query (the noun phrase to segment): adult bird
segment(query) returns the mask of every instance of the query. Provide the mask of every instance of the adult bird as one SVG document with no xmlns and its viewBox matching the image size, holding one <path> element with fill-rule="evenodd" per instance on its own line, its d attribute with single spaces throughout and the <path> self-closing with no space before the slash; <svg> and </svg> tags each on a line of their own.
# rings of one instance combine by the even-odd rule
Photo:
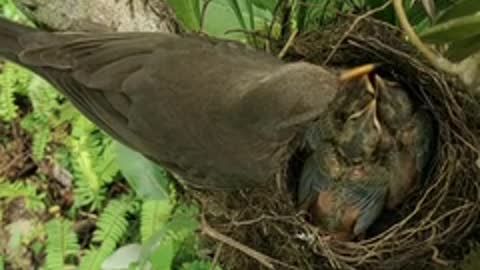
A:
<svg viewBox="0 0 480 270">
<path fill-rule="evenodd" d="M 308 127 L 321 115 L 336 93 L 339 80 L 337 75 L 319 66 L 303 62 L 285 63 L 268 54 L 256 51 L 234 42 L 189 36 L 180 36 L 162 33 L 49 33 L 25 26 L 0 18 L 0 56 L 25 67 L 46 79 L 61 92 L 89 119 L 113 137 L 178 175 L 190 185 L 196 187 L 222 189 L 253 187 L 266 184 L 283 171 L 295 150 L 301 143 Z"/>
</svg>

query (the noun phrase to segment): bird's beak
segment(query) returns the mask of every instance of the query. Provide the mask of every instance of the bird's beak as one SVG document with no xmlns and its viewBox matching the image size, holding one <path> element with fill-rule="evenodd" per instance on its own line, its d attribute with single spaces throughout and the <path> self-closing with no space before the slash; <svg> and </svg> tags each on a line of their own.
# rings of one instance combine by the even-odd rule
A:
<svg viewBox="0 0 480 270">
<path fill-rule="evenodd" d="M 346 81 L 344 82 L 350 81 L 355 79 L 359 79 L 370 74 L 372 72 L 377 68 L 377 64 L 367 64 L 344 71 L 340 74 L 340 81 Z"/>
<path fill-rule="evenodd" d="M 374 81 L 375 85 L 375 89 L 379 90 L 377 91 L 382 91 L 386 89 L 387 89 L 386 83 L 385 82 L 380 76 L 376 75 L 375 74 Z"/>
</svg>

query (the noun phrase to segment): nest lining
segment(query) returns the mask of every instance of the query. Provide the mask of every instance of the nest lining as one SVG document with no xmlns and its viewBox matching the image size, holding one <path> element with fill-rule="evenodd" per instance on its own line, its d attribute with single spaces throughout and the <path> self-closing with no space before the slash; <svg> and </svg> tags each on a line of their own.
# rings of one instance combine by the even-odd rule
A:
<svg viewBox="0 0 480 270">
<path fill-rule="evenodd" d="M 416 188 L 400 207 L 392 211 L 385 211 L 370 230 L 366 239 L 357 242 L 337 241 L 306 221 L 307 213 L 297 210 L 294 200 L 295 195 L 288 180 L 296 179 L 295 169 L 286 172 L 287 177 L 268 187 L 234 192 L 206 191 L 190 191 L 190 195 L 202 205 L 202 215 L 210 228 L 237 241 L 260 254 L 258 258 L 247 254 L 240 248 L 205 237 L 205 244 L 216 251 L 215 259 L 230 269 L 260 269 L 272 267 L 279 269 L 406 269 L 411 266 L 419 269 L 429 269 L 436 264 L 445 264 L 456 257 L 458 244 L 468 239 L 477 221 L 480 205 L 480 189 L 478 183 L 478 171 L 475 166 L 477 141 L 476 136 L 480 130 L 480 122 L 477 118 L 480 107 L 475 97 L 463 88 L 459 82 L 435 70 L 425 63 L 412 47 L 401 38 L 400 32 L 395 28 L 371 19 L 364 19 L 350 31 L 353 20 L 348 18 L 326 28 L 297 37 L 286 56 L 287 61 L 302 60 L 335 68 L 345 68 L 368 63 L 380 63 L 378 73 L 383 77 L 399 83 L 434 116 L 437 128 L 436 148 L 429 175 Z M 291 169 L 303 159 L 300 153 L 293 158 Z M 259 258 L 267 262 L 259 263 Z M 323 63 L 328 57 L 329 63 Z"/>
</svg>

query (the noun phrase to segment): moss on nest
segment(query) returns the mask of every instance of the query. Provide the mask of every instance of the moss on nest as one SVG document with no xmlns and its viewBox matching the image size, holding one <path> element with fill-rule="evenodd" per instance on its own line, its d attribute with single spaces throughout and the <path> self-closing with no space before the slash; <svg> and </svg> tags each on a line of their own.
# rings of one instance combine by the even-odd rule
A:
<svg viewBox="0 0 480 270">
<path fill-rule="evenodd" d="M 233 192 L 207 191 L 193 191 L 189 194 L 202 205 L 202 215 L 205 221 L 204 226 L 237 241 L 233 246 L 205 237 L 206 242 L 217 254 L 218 261 L 230 269 L 266 269 L 269 263 L 277 269 L 411 269 L 431 269 L 432 265 L 444 263 L 456 258 L 459 244 L 469 239 L 477 220 L 480 207 L 480 191 L 476 166 L 478 138 L 480 130 L 480 107 L 476 99 L 455 80 L 431 68 L 401 36 L 398 29 L 372 19 L 356 20 L 345 17 L 342 22 L 297 37 L 286 55 L 288 61 L 302 60 L 335 68 L 345 68 L 367 63 L 380 63 L 378 73 L 383 77 L 400 83 L 424 107 L 433 113 L 438 129 L 436 151 L 429 176 L 417 186 L 415 190 L 400 207 L 392 211 L 386 211 L 370 230 L 365 240 L 354 242 L 345 242 L 332 239 L 305 221 L 306 213 L 298 212 L 294 202 L 295 192 L 288 188 L 293 177 L 278 180 L 267 188 Z M 261 253 L 255 258 L 246 254 L 245 249 L 237 243 L 248 246 L 252 250 Z"/>
</svg>

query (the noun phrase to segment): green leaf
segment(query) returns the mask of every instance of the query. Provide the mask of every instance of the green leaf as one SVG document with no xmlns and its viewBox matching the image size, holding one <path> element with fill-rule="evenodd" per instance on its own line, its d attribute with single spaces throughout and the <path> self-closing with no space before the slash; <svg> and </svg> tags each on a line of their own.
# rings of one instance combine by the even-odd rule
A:
<svg viewBox="0 0 480 270">
<path fill-rule="evenodd" d="M 77 236 L 73 229 L 73 225 L 71 221 L 62 219 L 51 219 L 46 225 L 47 236 L 46 259 L 46 268 L 50 270 L 61 269 L 68 269 L 68 264 L 64 263 L 68 257 L 77 255 L 80 251 L 80 245 L 79 247 Z"/>
<path fill-rule="evenodd" d="M 158 231 L 163 227 L 170 217 L 173 206 L 169 200 L 147 200 L 142 203 L 141 218 L 141 229 L 140 227 L 142 243 L 146 242 Z"/>
<path fill-rule="evenodd" d="M 188 213 L 182 213 L 177 215 L 158 232 L 143 246 L 140 259 L 140 265 L 143 266 L 148 265 L 149 263 L 153 264 L 153 269 L 164 270 L 162 269 L 169 270 L 172 264 L 176 254 L 184 240 L 188 237 L 191 236 L 198 227 L 197 221 Z"/>
<path fill-rule="evenodd" d="M 446 22 L 450 20 L 455 19 L 462 17 L 471 15 L 476 13 L 480 11 L 480 1 L 476 0 L 461 0 L 447 9 L 439 15 L 436 21 L 437 24 Z"/>
<path fill-rule="evenodd" d="M 195 261 L 189 262 L 182 264 L 181 269 L 182 270 L 211 270 L 213 269 L 217 270 L 221 270 L 221 267 L 217 265 L 215 268 L 213 268 L 213 263 L 208 261 L 197 260 Z"/>
<path fill-rule="evenodd" d="M 242 25 L 241 20 L 245 23 L 245 18 L 249 18 L 249 23 L 251 27 L 253 25 L 257 28 L 254 30 L 262 30 L 269 24 L 272 19 L 272 13 L 267 10 L 259 8 L 253 5 L 248 6 L 247 0 L 243 0 L 237 3 L 239 8 L 235 11 L 232 7 L 232 5 L 236 6 L 235 3 L 230 3 L 231 0 L 213 0 L 208 6 L 207 15 L 204 24 L 204 31 L 213 36 L 225 38 L 235 39 L 241 41 L 246 41 L 245 34 L 243 33 L 231 33 L 227 35 L 226 32 L 232 30 L 237 30 L 241 29 L 246 30 L 253 30 L 249 28 L 248 29 L 246 24 Z"/>
<path fill-rule="evenodd" d="M 274 10 L 278 2 L 278 0 L 251 0 L 252 4 L 261 9 L 267 10 L 273 13 Z"/>
<path fill-rule="evenodd" d="M 228 0 L 228 3 L 233 11 L 238 21 L 244 30 L 248 30 L 247 26 L 244 19 L 242 11 L 240 8 L 240 6 L 237 0 Z"/>
<path fill-rule="evenodd" d="M 480 35 L 479 35 L 466 39 L 454 42 L 451 43 L 448 48 L 447 53 L 446 51 L 445 56 L 451 60 L 456 61 L 461 61 L 474 54 L 480 51 Z"/>
<path fill-rule="evenodd" d="M 132 188 L 136 191 L 139 197 L 143 199 L 150 199 L 165 200 L 169 198 L 168 187 L 169 182 L 164 169 L 147 159 L 139 153 L 117 142 L 117 160 L 120 170 L 127 180 Z"/>
<path fill-rule="evenodd" d="M 78 268 L 80 270 L 84 270 L 100 269 L 102 264 L 115 250 L 117 245 L 125 236 L 129 229 L 128 222 L 126 217 L 128 213 L 132 208 L 132 204 L 123 200 L 112 200 L 104 210 L 96 224 L 97 228 L 94 232 L 92 242 L 101 243 L 100 248 L 91 248 L 82 259 L 82 260 Z"/>
<path fill-rule="evenodd" d="M 173 260 L 175 256 L 176 251 L 175 246 L 173 239 L 169 239 L 164 242 L 153 252 L 149 258 L 149 262 L 153 265 L 152 269 L 164 270 L 168 270 L 172 269 L 172 266 Z"/>
<path fill-rule="evenodd" d="M 480 34 L 480 14 L 476 15 L 465 17 L 448 21 L 448 22 L 436 25 L 430 28 L 421 34 L 421 38 L 428 42 L 435 43 L 446 43 L 461 40 L 475 36 Z"/>
<path fill-rule="evenodd" d="M 168 0 L 169 5 L 175 12 L 176 16 L 183 24 L 185 28 L 191 31 L 196 31 L 200 30 L 201 11 L 200 10 L 200 0 L 180 0 L 182 1 L 174 0 Z"/>
<path fill-rule="evenodd" d="M 139 257 L 141 249 L 141 245 L 137 244 L 128 244 L 118 249 L 109 257 L 102 263 L 101 270 L 118 270 L 123 269 L 127 270 L 131 264 L 138 262 Z"/>
</svg>

